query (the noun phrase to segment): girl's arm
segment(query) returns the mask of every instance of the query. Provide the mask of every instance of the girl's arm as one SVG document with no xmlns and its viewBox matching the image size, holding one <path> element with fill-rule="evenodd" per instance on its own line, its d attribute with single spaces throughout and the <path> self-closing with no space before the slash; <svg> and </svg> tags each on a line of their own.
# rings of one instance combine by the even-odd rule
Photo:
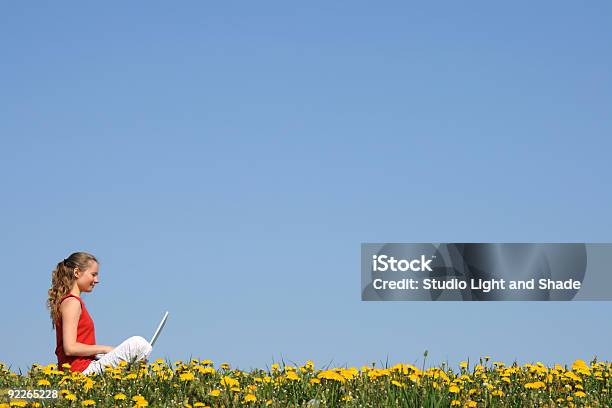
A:
<svg viewBox="0 0 612 408">
<path fill-rule="evenodd" d="M 114 347 L 103 345 L 89 345 L 77 342 L 76 340 L 78 323 L 81 313 L 81 306 L 79 301 L 75 298 L 69 297 L 62 302 L 60 306 L 60 310 L 62 321 L 63 345 L 64 353 L 68 356 L 89 356 L 101 353 L 106 353 L 112 350 Z"/>
</svg>

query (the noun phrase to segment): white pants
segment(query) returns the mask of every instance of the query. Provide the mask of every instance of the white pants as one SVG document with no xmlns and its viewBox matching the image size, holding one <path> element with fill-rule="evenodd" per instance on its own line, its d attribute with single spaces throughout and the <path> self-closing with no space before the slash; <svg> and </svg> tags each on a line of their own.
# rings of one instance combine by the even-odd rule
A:
<svg viewBox="0 0 612 408">
<path fill-rule="evenodd" d="M 92 361 L 89 365 L 83 372 L 84 376 L 91 373 L 102 374 L 106 365 L 110 365 L 113 367 L 117 367 L 122 360 L 131 363 L 144 359 L 147 359 L 152 350 L 152 347 L 147 340 L 140 336 L 134 336 L 127 339 L 108 353 L 104 354 L 100 359 Z"/>
</svg>

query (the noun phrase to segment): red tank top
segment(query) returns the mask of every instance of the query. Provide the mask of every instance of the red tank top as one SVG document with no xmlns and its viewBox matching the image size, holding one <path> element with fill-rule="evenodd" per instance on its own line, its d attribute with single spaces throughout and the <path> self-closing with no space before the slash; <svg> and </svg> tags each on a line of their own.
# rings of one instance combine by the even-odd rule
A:
<svg viewBox="0 0 612 408">
<path fill-rule="evenodd" d="M 76 371 L 83 372 L 94 359 L 95 355 L 89 356 L 66 356 L 63 347 L 63 337 L 61 314 L 56 323 L 56 337 L 57 345 L 55 350 L 58 360 L 58 369 L 63 371 L 62 364 L 67 363 L 71 364 L 70 371 Z M 94 323 L 86 308 L 84 303 L 80 297 L 70 294 L 63 296 L 60 303 L 68 297 L 75 297 L 81 304 L 81 313 L 77 328 L 77 336 L 76 341 L 83 344 L 92 345 L 96 344 Z"/>
</svg>

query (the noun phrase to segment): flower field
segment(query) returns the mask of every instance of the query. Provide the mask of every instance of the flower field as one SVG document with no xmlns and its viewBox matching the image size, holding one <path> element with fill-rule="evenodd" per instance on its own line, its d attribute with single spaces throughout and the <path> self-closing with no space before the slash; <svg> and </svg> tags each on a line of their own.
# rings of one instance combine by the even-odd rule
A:
<svg viewBox="0 0 612 408">
<path fill-rule="evenodd" d="M 85 375 L 67 372 L 53 364 L 46 366 L 34 364 L 27 374 L 21 375 L 12 372 L 0 363 L 0 407 L 81 407 L 86 406 L 109 407 L 393 407 L 401 406 L 416 407 L 612 407 L 611 386 L 612 363 L 592 361 L 588 364 L 578 359 L 570 367 L 558 365 L 550 368 L 540 363 L 522 365 L 493 362 L 486 356 L 475 365 L 463 361 L 455 370 L 449 367 L 419 368 L 409 364 L 399 364 L 389 367 L 378 368 L 374 364 L 361 367 L 316 368 L 310 360 L 303 365 L 274 364 L 267 370 L 257 369 L 247 372 L 233 369 L 226 363 L 216 366 L 210 360 L 197 360 L 169 362 L 159 359 L 152 363 L 140 362 L 132 365 L 126 364 L 116 368 L 107 367 L 103 375 Z M 22 394 L 28 391 L 54 390 L 56 398 L 9 399 L 10 394 L 20 390 Z"/>
</svg>

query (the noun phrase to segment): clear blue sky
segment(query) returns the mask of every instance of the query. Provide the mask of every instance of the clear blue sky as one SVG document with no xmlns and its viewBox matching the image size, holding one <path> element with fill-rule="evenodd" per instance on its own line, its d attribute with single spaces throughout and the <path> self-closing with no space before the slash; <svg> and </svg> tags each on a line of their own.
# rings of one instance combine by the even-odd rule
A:
<svg viewBox="0 0 612 408">
<path fill-rule="evenodd" d="M 150 336 L 165 309 L 171 317 L 151 357 L 172 359 L 207 358 L 247 369 L 281 360 L 359 366 L 373 361 L 416 362 L 427 349 L 433 365 L 487 355 L 502 361 L 561 363 L 594 357 L 610 360 L 612 302 L 488 303 L 360 302 L 360 242 L 612 242 L 611 142 L 612 128 L 612 7 L 609 2 L 453 2 L 425 4 L 353 2 L 246 2 L 219 5 L 208 2 L 126 2 L 39 4 L 12 1 L 0 5 L 0 174 L 3 190 L 0 202 L 0 227 L 2 278 L 0 360 L 19 368 L 55 362 L 55 337 L 45 305 L 52 267 L 72 251 L 92 251 L 101 261 L 99 287 L 83 298 L 95 322 L 98 343 L 115 345 L 131 335 Z"/>
</svg>

